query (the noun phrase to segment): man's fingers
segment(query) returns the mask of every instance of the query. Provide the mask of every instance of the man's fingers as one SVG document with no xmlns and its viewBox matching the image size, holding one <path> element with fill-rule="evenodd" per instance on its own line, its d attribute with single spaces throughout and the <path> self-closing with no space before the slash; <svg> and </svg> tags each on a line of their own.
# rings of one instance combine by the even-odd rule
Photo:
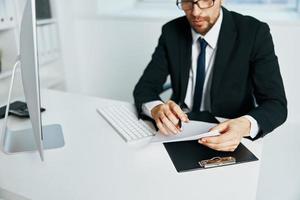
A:
<svg viewBox="0 0 300 200">
<path fill-rule="evenodd" d="M 239 119 L 232 119 L 234 120 L 229 120 L 213 128 L 212 130 L 218 130 L 221 132 L 221 136 L 203 138 L 198 142 L 213 149 L 220 151 L 233 151 L 237 148 L 241 141 L 241 140 L 245 134 L 243 133 L 247 131 L 247 129 L 246 125 L 244 126 Z"/>
<path fill-rule="evenodd" d="M 230 146 L 218 149 L 218 151 L 231 152 L 236 151 L 234 150 L 238 147 L 235 145 L 231 146 Z"/>
<path fill-rule="evenodd" d="M 155 122 L 156 120 L 156 124 L 161 133 L 165 135 L 169 135 L 169 131 L 165 128 L 163 124 L 160 120 L 161 119 L 156 119 Z"/>
<path fill-rule="evenodd" d="M 224 122 L 222 123 L 221 123 L 211 129 L 210 130 L 210 131 L 214 131 L 217 130 L 221 133 L 225 132 L 228 128 L 228 122 Z"/>
<path fill-rule="evenodd" d="M 207 143 L 200 143 L 203 145 L 215 150 L 220 151 L 234 151 L 237 147 L 238 146 L 235 142 L 231 141 L 230 141 L 223 143 L 219 144 Z"/>
<path fill-rule="evenodd" d="M 170 107 L 171 110 L 177 115 L 180 120 L 184 122 L 188 122 L 189 120 L 187 116 L 178 105 L 174 102 L 173 101 L 169 101 L 168 103 Z"/>
<path fill-rule="evenodd" d="M 221 143 L 208 143 L 202 142 L 201 140 L 198 142 L 206 146 L 211 147 L 214 149 L 221 149 L 233 146 L 234 144 L 235 146 L 235 142 L 232 140 Z"/>
<path fill-rule="evenodd" d="M 175 125 L 173 126 L 177 126 L 179 122 L 179 120 L 170 110 L 166 110 L 165 113 L 165 114 L 170 121 Z"/>
<path fill-rule="evenodd" d="M 167 116 L 163 115 L 161 115 L 160 118 L 161 122 L 162 120 L 163 125 L 167 127 L 171 132 L 175 134 L 179 133 L 179 131 L 175 126 L 168 118 Z"/>
<path fill-rule="evenodd" d="M 208 143 L 219 144 L 235 139 L 234 138 L 233 134 L 229 131 L 227 132 L 226 132 L 218 136 L 215 136 L 203 138 L 200 140 L 203 141 L 204 143 Z"/>
<path fill-rule="evenodd" d="M 178 128 L 179 120 L 184 121 L 182 122 L 187 122 L 189 121 L 187 116 L 176 103 L 172 101 L 168 101 L 166 104 L 160 105 L 156 109 L 152 109 L 153 111 L 152 115 L 153 115 L 156 122 L 157 126 L 162 133 L 166 135 L 170 135 L 170 133 L 176 134 L 180 133 L 180 129 Z"/>
</svg>

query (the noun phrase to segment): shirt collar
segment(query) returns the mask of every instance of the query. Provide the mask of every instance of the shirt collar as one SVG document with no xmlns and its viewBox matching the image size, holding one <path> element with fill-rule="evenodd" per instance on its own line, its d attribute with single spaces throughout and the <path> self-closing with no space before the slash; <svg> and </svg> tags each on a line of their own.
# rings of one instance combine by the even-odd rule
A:
<svg viewBox="0 0 300 200">
<path fill-rule="evenodd" d="M 196 41 L 200 38 L 199 37 L 206 39 L 205 40 L 211 48 L 215 49 L 217 44 L 218 39 L 220 31 L 223 18 L 223 12 L 221 8 L 220 13 L 220 14 L 216 22 L 213 26 L 207 33 L 205 36 L 203 36 L 195 31 L 192 27 L 191 29 L 193 41 L 193 43 L 198 42 Z"/>
</svg>

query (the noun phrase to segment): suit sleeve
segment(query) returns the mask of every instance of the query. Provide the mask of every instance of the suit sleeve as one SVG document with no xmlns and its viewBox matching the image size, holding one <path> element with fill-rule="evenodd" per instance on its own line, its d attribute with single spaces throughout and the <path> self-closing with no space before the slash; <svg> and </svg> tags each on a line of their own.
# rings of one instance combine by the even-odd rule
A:
<svg viewBox="0 0 300 200">
<path fill-rule="evenodd" d="M 274 47 L 270 30 L 267 24 L 262 23 L 259 28 L 257 32 L 255 42 L 253 48 L 251 63 L 251 77 L 254 85 L 253 90 L 254 95 L 256 102 L 258 106 L 254 109 L 250 111 L 249 115 L 256 119 L 258 123 L 260 128 L 260 132 L 257 137 L 263 136 L 272 131 L 283 123 L 284 123 L 287 117 L 287 101 L 284 88 L 283 82 L 280 71 L 277 57 L 275 54 Z"/>
<path fill-rule="evenodd" d="M 161 36 L 160 36 L 158 44 L 153 54 L 150 62 L 144 71 L 136 86 L 133 93 L 135 104 L 140 115 L 142 111 L 142 105 L 147 102 L 154 101 L 158 100 L 161 101 L 161 99 L 159 95 L 162 91 L 162 87 L 169 73 L 168 67 L 169 63 L 167 56 L 167 53 L 164 28 L 163 26 Z"/>
</svg>

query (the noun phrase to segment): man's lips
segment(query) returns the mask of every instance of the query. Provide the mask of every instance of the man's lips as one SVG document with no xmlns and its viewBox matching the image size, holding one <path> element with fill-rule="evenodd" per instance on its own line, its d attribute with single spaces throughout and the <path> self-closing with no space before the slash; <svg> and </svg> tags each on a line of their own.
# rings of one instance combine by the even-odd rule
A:
<svg viewBox="0 0 300 200">
<path fill-rule="evenodd" d="M 195 20 L 191 22 L 196 25 L 200 25 L 204 23 L 206 21 L 204 20 Z"/>
<path fill-rule="evenodd" d="M 192 22 L 195 23 L 202 23 L 206 21 L 204 18 L 199 18 L 197 19 L 193 19 Z"/>
<path fill-rule="evenodd" d="M 206 20 L 199 20 L 195 21 L 191 21 L 194 23 L 201 23 L 205 21 Z"/>
</svg>

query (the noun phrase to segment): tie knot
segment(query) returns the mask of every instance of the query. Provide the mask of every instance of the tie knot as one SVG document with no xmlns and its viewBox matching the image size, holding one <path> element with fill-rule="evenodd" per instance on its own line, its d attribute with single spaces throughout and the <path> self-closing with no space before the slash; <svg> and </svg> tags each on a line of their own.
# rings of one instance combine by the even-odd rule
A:
<svg viewBox="0 0 300 200">
<path fill-rule="evenodd" d="M 203 50 L 207 47 L 208 43 L 205 41 L 206 40 L 200 37 L 199 40 L 201 50 Z"/>
</svg>

